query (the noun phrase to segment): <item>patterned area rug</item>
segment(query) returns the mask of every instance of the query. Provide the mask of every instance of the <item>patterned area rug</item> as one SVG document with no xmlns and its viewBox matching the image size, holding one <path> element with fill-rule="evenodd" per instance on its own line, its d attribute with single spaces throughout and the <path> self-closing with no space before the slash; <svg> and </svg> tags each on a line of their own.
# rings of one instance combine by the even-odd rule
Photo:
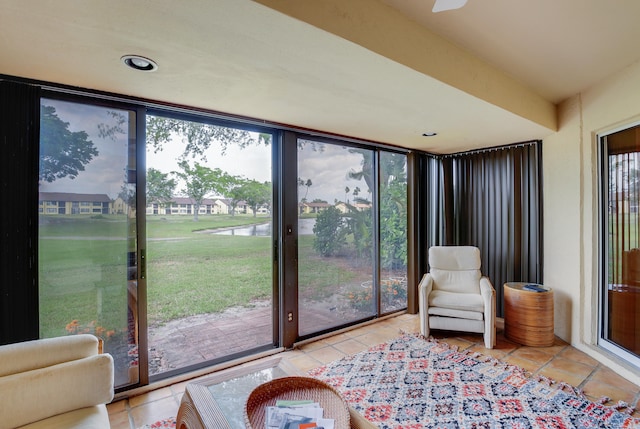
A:
<svg viewBox="0 0 640 429">
<path fill-rule="evenodd" d="M 174 418 L 169 418 L 167 419 L 162 420 L 146 425 L 142 426 L 137 429 L 172 429 L 176 428 L 176 419 Z"/>
<path fill-rule="evenodd" d="M 522 369 L 476 353 L 472 354 L 460 352 L 444 343 L 414 335 L 404 335 L 397 339 L 372 347 L 367 351 L 352 355 L 310 371 L 309 375 L 328 382 L 341 392 L 348 403 L 369 421 L 383 429 L 517 429 L 640 428 L 640 419 L 633 418 L 620 410 L 626 408 L 627 404 L 611 407 L 589 401 L 577 389 L 565 384 L 555 384 L 551 380 L 530 378 Z"/>
</svg>

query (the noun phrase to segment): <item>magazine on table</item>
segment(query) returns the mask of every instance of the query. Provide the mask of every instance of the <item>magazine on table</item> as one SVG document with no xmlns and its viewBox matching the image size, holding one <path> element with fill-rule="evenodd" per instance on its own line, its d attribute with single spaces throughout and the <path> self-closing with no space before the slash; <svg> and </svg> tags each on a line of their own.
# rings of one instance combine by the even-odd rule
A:
<svg viewBox="0 0 640 429">
<path fill-rule="evenodd" d="M 321 408 L 319 403 L 311 401 L 278 401 L 275 406 L 266 407 L 266 429 L 334 429 L 334 420 L 323 418 L 323 414 L 324 410 Z"/>
</svg>

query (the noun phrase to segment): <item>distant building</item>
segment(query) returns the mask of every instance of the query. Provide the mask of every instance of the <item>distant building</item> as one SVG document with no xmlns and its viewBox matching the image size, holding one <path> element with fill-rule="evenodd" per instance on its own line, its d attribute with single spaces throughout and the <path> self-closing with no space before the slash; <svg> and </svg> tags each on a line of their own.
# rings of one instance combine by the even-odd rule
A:
<svg viewBox="0 0 640 429">
<path fill-rule="evenodd" d="M 147 214 L 164 215 L 192 215 L 195 211 L 195 200 L 187 197 L 174 197 L 171 201 L 163 205 L 156 203 L 148 204 L 146 211 Z M 231 214 L 233 209 L 231 199 L 221 198 L 210 199 L 205 197 L 198 208 L 198 215 Z M 235 211 L 236 214 L 253 214 L 253 211 L 245 201 L 240 201 L 236 204 Z M 258 214 L 269 213 L 269 210 L 265 208 L 259 208 Z"/>
<path fill-rule="evenodd" d="M 299 205 L 299 213 L 302 214 L 312 214 L 312 213 L 316 214 L 322 212 L 332 205 L 326 202 L 300 202 Z"/>
<path fill-rule="evenodd" d="M 349 204 L 349 206 L 353 207 L 358 211 L 362 211 L 371 207 L 371 203 L 352 203 L 354 204 Z M 344 214 L 349 212 L 350 210 L 348 206 L 343 202 L 338 202 L 335 206 L 340 212 Z"/>
<path fill-rule="evenodd" d="M 39 192 L 39 213 L 43 215 L 70 215 L 85 214 L 89 215 L 101 214 L 105 215 L 114 213 L 113 206 L 113 201 L 105 194 L 86 194 L 55 192 Z"/>
</svg>

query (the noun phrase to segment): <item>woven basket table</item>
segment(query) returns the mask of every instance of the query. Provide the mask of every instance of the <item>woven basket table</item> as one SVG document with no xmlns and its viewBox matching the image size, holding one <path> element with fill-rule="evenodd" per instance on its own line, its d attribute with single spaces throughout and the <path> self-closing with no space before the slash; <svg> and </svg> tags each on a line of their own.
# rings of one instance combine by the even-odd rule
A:
<svg viewBox="0 0 640 429">
<path fill-rule="evenodd" d="M 244 413 L 245 424 L 247 429 L 264 429 L 266 425 L 266 406 L 275 406 L 277 400 L 312 400 L 319 403 L 324 412 L 324 418 L 335 419 L 335 429 L 350 429 L 350 416 L 348 407 L 344 399 L 333 387 L 322 381 L 313 378 L 294 376 L 274 379 L 255 388 L 249 395 L 245 404 Z"/>
</svg>

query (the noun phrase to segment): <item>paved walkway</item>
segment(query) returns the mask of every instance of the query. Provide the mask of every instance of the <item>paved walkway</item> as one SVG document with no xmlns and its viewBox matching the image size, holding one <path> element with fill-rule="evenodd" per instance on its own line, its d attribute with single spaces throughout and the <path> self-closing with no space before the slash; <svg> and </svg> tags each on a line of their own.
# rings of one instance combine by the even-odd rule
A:
<svg viewBox="0 0 640 429">
<path fill-rule="evenodd" d="M 272 327 L 273 313 L 270 302 L 257 303 L 254 308 L 231 308 L 222 313 L 199 315 L 170 322 L 160 327 L 150 328 L 149 333 L 150 357 L 150 371 L 151 375 L 227 356 L 231 354 L 243 352 L 254 348 L 271 344 L 273 340 Z M 324 303 L 308 313 L 302 322 L 301 332 L 310 332 L 344 323 L 344 318 L 353 318 L 354 316 L 338 311 L 333 307 L 323 310 Z"/>
</svg>

